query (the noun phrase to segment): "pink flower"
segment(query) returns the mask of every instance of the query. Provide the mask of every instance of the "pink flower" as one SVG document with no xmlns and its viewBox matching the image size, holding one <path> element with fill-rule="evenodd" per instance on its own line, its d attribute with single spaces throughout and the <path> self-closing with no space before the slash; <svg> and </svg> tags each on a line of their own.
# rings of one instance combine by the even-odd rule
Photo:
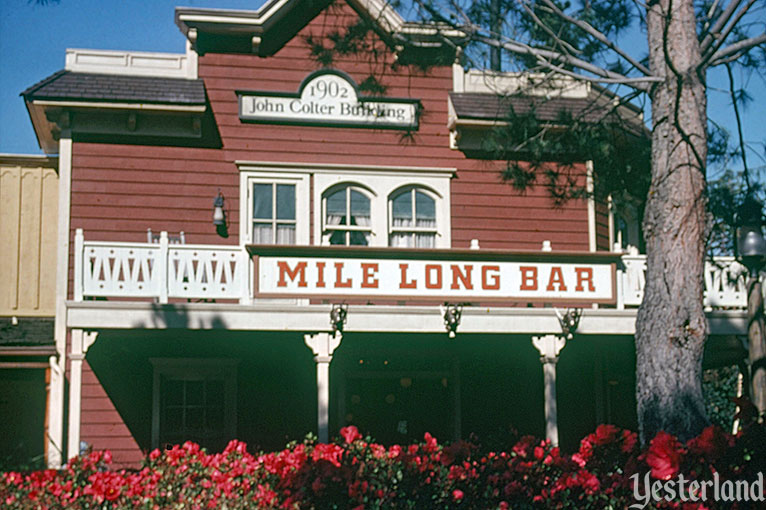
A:
<svg viewBox="0 0 766 510">
<path fill-rule="evenodd" d="M 458 489 L 455 489 L 452 493 L 452 497 L 454 501 L 461 501 L 464 497 L 464 492 Z"/>
<path fill-rule="evenodd" d="M 645 459 L 647 463 L 651 468 L 651 474 L 654 478 L 662 480 L 668 480 L 677 474 L 679 470 L 682 450 L 680 445 L 675 437 L 661 430 L 652 440 Z"/>
<path fill-rule="evenodd" d="M 346 427 L 341 428 L 340 433 L 343 438 L 344 438 L 345 442 L 351 444 L 356 440 L 362 438 L 362 437 L 358 430 L 356 426 L 351 425 Z"/>
</svg>

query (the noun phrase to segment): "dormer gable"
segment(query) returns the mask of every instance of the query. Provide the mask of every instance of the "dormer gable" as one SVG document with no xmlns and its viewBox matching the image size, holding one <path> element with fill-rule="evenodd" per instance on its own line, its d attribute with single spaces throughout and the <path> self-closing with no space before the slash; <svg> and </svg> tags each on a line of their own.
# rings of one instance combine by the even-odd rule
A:
<svg viewBox="0 0 766 510">
<path fill-rule="evenodd" d="M 370 23 L 371 27 L 401 59 L 413 61 L 426 56 L 432 62 L 437 58 L 454 59 L 455 48 L 467 38 L 464 33 L 443 24 L 406 22 L 390 4 L 382 0 L 271 0 L 255 11 L 177 7 L 174 20 L 198 54 L 213 53 L 247 53 L 265 57 L 270 56 L 278 51 L 312 20 L 335 1 L 346 1 L 362 19 Z M 444 44 L 448 40 L 453 44 Z"/>
</svg>

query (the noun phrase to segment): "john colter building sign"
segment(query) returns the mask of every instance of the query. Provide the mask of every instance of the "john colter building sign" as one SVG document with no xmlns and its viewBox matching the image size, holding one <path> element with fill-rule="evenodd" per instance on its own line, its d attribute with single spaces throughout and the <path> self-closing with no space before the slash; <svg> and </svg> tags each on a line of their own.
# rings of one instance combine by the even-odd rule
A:
<svg viewBox="0 0 766 510">
<path fill-rule="evenodd" d="M 273 92 L 256 92 L 238 91 L 239 103 L 239 116 L 242 121 L 248 122 L 280 124 L 319 125 L 325 126 L 417 130 L 419 101 L 414 99 L 370 98 L 361 96 L 354 81 L 347 74 L 334 70 L 322 70 L 311 74 L 303 81 L 297 94 Z"/>
</svg>

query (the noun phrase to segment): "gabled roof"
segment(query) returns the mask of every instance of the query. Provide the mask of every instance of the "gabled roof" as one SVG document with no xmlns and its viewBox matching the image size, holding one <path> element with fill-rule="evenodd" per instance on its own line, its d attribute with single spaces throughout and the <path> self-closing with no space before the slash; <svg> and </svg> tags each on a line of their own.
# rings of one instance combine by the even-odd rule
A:
<svg viewBox="0 0 766 510">
<path fill-rule="evenodd" d="M 55 73 L 25 90 L 21 94 L 27 101 L 38 100 L 47 100 L 56 101 L 67 100 L 78 101 L 167 104 L 172 105 L 205 105 L 206 99 L 204 83 L 201 79 L 190 79 L 103 74 L 79 73 L 63 70 Z"/>
<path fill-rule="evenodd" d="M 262 56 L 273 55 L 334 0 L 271 0 L 255 11 L 180 7 L 176 8 L 175 22 L 200 55 L 209 52 L 228 52 L 253 53 Z M 347 0 L 350 6 L 363 18 L 371 22 L 378 33 L 391 47 L 398 50 L 405 45 L 412 45 L 421 49 L 435 50 L 442 47 L 444 37 L 460 40 L 465 39 L 465 34 L 449 27 L 431 23 L 418 23 L 406 22 L 386 0 Z"/>
</svg>

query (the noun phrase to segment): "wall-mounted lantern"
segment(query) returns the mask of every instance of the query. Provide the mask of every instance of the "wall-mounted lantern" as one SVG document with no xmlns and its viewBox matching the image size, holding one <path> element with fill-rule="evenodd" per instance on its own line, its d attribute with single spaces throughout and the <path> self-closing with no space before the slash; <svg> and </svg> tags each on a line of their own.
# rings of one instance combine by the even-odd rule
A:
<svg viewBox="0 0 766 510">
<path fill-rule="evenodd" d="M 228 230 L 226 214 L 224 209 L 225 201 L 219 187 L 218 194 L 214 199 L 213 210 L 213 223 L 219 236 L 226 238 L 228 236 Z"/>
</svg>

